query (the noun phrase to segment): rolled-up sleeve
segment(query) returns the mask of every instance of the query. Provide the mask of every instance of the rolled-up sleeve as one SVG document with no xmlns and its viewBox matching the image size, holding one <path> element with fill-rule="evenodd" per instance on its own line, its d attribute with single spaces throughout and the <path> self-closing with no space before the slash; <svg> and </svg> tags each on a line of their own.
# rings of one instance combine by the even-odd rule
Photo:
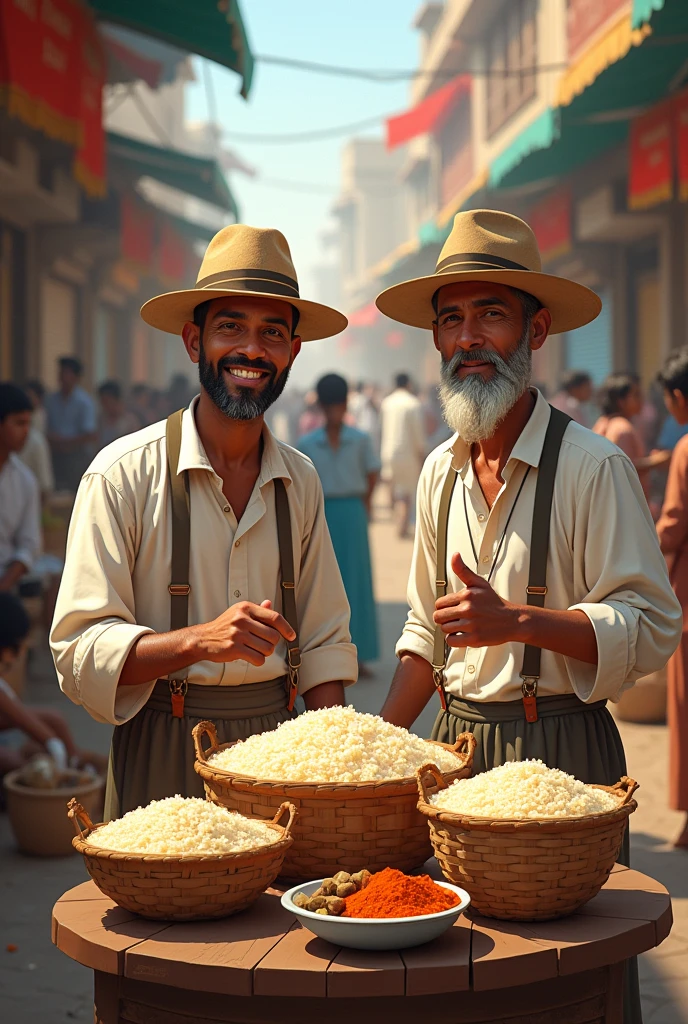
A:
<svg viewBox="0 0 688 1024">
<path fill-rule="evenodd" d="M 128 503 L 113 484 L 96 472 L 84 476 L 79 488 L 70 524 L 65 565 L 51 631 L 50 643 L 61 689 L 74 703 L 82 705 L 96 721 L 119 725 L 133 717 L 147 701 L 155 681 L 145 685 L 118 687 L 121 671 L 132 647 L 140 636 L 154 630 L 136 623 L 132 576 L 135 557 L 133 513 Z"/>
<path fill-rule="evenodd" d="M 296 595 L 302 663 L 299 675 L 299 692 L 303 694 L 321 683 L 340 680 L 347 684 L 355 683 L 358 673 L 356 648 L 351 642 L 349 630 L 350 609 L 325 518 L 322 488 L 314 470 L 307 485 L 304 535 L 301 541 L 302 558 Z"/>
<path fill-rule="evenodd" d="M 584 612 L 592 624 L 597 641 L 598 663 L 594 666 L 569 658 L 565 659 L 571 683 L 578 697 L 586 702 L 608 699 L 614 701 L 639 678 L 662 668 L 679 644 L 682 626 L 681 608 L 673 592 L 647 504 L 636 471 L 626 456 L 610 455 L 600 463 L 583 489 L 578 503 L 573 541 L 574 591 L 585 595 L 570 608 Z"/>
<path fill-rule="evenodd" d="M 397 658 L 404 653 L 415 653 L 431 663 L 434 644 L 434 623 L 431 617 L 434 612 L 435 604 L 436 531 L 432 506 L 430 464 L 426 463 L 420 478 L 417 494 L 417 519 L 413 554 L 407 592 L 409 611 L 403 632 L 396 646 Z"/>
</svg>

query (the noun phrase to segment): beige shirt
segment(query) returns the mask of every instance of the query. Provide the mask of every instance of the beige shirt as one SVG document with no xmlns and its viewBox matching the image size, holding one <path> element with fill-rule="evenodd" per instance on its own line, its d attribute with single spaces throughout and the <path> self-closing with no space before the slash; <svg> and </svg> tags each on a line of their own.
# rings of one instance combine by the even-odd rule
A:
<svg viewBox="0 0 688 1024">
<path fill-rule="evenodd" d="M 167 476 L 164 420 L 113 442 L 98 454 L 80 484 L 70 525 L 66 561 L 51 633 L 51 645 L 61 688 L 75 703 L 83 705 L 96 720 L 120 724 L 134 716 L 146 702 L 154 684 L 118 687 L 119 676 L 130 649 L 141 634 L 170 630 L 171 511 Z M 322 490 L 313 464 L 303 455 L 279 441 L 265 427 L 261 471 L 246 509 L 238 523 L 200 441 L 193 414 L 196 399 L 184 414 L 179 470 L 189 470 L 191 519 L 189 624 L 211 621 L 238 601 L 260 602 L 269 598 L 280 611 L 279 559 L 273 479 L 285 479 L 291 512 L 302 667 L 300 671 L 300 693 L 331 680 L 355 681 L 357 674 L 356 650 L 349 636 L 349 607 L 324 517 Z M 274 679 L 286 673 L 286 646 L 283 640 L 261 668 L 240 660 L 220 665 L 204 660 L 189 669 L 189 683 L 232 686 Z"/>
<path fill-rule="evenodd" d="M 636 679 L 662 667 L 679 644 L 682 624 L 681 609 L 672 591 L 651 518 L 635 469 L 627 457 L 606 439 L 573 422 L 568 425 L 562 445 L 555 484 L 548 563 L 546 608 L 583 610 L 593 624 L 598 646 L 597 667 L 543 649 L 539 695 L 575 693 L 582 701 L 616 700 Z M 490 511 L 473 470 L 469 447 L 456 436 L 438 447 L 426 460 L 419 484 L 417 530 L 408 593 L 410 612 L 396 652 L 415 652 L 431 663 L 434 637 L 432 618 L 435 601 L 436 524 L 442 485 L 451 464 L 459 473 L 448 520 L 448 560 L 458 550 L 468 566 L 487 578 L 515 497 L 528 466 L 537 468 L 551 410 L 538 392 L 536 405 L 507 462 L 503 474 L 505 482 Z M 523 643 L 508 643 L 486 648 L 449 649 L 446 676 L 448 690 L 455 696 L 476 701 L 507 701 L 521 698 Z M 499 596 L 525 605 L 532 518 L 537 472 L 531 469 L 517 504 L 491 582 Z M 459 592 L 464 586 L 447 565 L 448 592 Z M 479 559 L 475 565 L 464 512 L 464 491 L 470 529 Z"/>
</svg>

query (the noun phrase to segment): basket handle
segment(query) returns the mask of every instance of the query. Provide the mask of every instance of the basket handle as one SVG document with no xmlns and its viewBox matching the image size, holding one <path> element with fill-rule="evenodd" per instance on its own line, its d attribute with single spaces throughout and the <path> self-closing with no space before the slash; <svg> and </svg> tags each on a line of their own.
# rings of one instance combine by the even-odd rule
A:
<svg viewBox="0 0 688 1024">
<path fill-rule="evenodd" d="M 635 780 L 625 775 L 612 787 L 612 791 L 618 794 L 624 794 L 623 799 L 620 804 L 621 807 L 627 805 L 631 800 L 639 785 Z"/>
<path fill-rule="evenodd" d="M 477 741 L 475 735 L 469 732 L 465 732 L 458 735 L 454 744 L 450 747 L 456 754 L 462 758 L 465 767 L 472 769 L 474 756 L 477 745 Z"/>
<path fill-rule="evenodd" d="M 73 796 L 67 804 L 68 816 L 73 822 L 77 836 L 84 841 L 95 826 L 85 808 Z M 84 823 L 84 828 L 81 827 L 80 821 Z"/>
<path fill-rule="evenodd" d="M 204 720 L 197 724 L 192 731 L 192 735 L 197 759 L 202 763 L 207 763 L 208 757 L 216 752 L 219 745 L 217 731 L 214 722 L 208 720 Z M 203 736 L 209 737 L 210 745 L 206 751 L 203 747 Z"/>
<path fill-rule="evenodd" d="M 437 766 L 433 763 L 426 763 L 416 771 L 416 777 L 419 795 L 422 801 L 429 804 L 429 795 L 426 787 L 427 787 L 431 780 L 435 783 L 438 789 L 447 789 L 447 784 L 442 774 Z"/>
<path fill-rule="evenodd" d="M 288 812 L 288 818 L 286 824 L 282 826 L 286 836 L 290 836 L 293 824 L 298 815 L 297 808 L 293 803 L 285 801 L 280 806 L 272 820 L 273 824 L 280 825 L 282 819 Z"/>
</svg>

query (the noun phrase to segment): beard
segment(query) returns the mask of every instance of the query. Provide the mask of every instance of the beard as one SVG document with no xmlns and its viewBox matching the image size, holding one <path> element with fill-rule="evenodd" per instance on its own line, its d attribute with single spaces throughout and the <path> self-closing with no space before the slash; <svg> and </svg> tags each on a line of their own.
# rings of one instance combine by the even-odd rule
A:
<svg viewBox="0 0 688 1024">
<path fill-rule="evenodd" d="M 465 352 L 459 351 L 448 361 L 442 360 L 440 376 L 439 394 L 444 418 L 448 425 L 469 445 L 489 438 L 530 384 L 532 368 L 532 354 L 529 343 L 530 325 L 526 324 L 516 350 L 505 360 L 495 352 L 482 350 Z M 494 367 L 494 372 L 488 380 L 480 373 L 469 374 L 462 379 L 458 375 L 459 368 L 473 362 L 490 362 Z"/>
<path fill-rule="evenodd" d="M 262 359 L 250 360 L 245 356 L 224 357 L 218 364 L 217 370 L 206 360 L 203 345 L 201 341 L 199 356 L 199 382 L 219 410 L 230 419 L 239 420 L 251 420 L 262 416 L 282 393 L 289 377 L 290 365 L 278 376 L 277 369 L 273 363 Z M 242 367 L 248 369 L 267 371 L 270 375 L 261 392 L 256 392 L 252 388 L 237 386 L 237 394 L 231 394 L 222 371 L 231 367 Z"/>
</svg>

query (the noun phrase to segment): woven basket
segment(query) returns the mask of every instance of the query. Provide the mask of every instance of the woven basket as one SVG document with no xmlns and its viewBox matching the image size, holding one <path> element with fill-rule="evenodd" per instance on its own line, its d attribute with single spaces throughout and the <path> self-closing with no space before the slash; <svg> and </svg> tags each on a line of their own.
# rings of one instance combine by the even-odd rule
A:
<svg viewBox="0 0 688 1024">
<path fill-rule="evenodd" d="M 212 722 L 206 721 L 194 726 L 193 735 L 197 758 L 194 768 L 203 779 L 208 799 L 250 817 L 264 819 L 271 816 L 282 801 L 289 800 L 298 808 L 298 817 L 293 832 L 294 844 L 287 852 L 281 873 L 283 878 L 298 881 L 330 876 L 338 870 L 357 871 L 364 867 L 374 871 L 390 866 L 406 871 L 419 867 L 432 853 L 427 826 L 417 807 L 416 778 L 354 784 L 326 784 L 262 780 L 211 767 L 209 758 L 233 744 L 218 745 L 216 729 Z M 470 775 L 476 740 L 471 734 L 461 734 L 453 746 L 439 744 L 457 755 L 457 769 L 443 777 L 450 782 Z M 203 749 L 204 736 L 211 742 L 208 750 Z"/>
<path fill-rule="evenodd" d="M 109 850 L 97 845 L 97 831 L 102 825 L 94 825 L 81 805 L 73 798 L 68 805 L 68 812 L 78 834 L 72 841 L 76 850 L 83 854 L 87 870 L 100 890 L 121 907 L 147 918 L 178 921 L 225 917 L 246 909 L 273 882 L 280 872 L 285 854 L 293 842 L 291 832 L 297 812 L 293 804 L 282 803 L 269 825 L 280 837 L 276 843 L 238 854 L 195 856 L 140 855 Z M 278 823 L 287 815 L 288 819 L 284 826 Z"/>
<path fill-rule="evenodd" d="M 500 819 L 462 815 L 439 809 L 429 803 L 429 796 L 447 786 L 435 765 L 429 764 L 418 770 L 419 811 L 428 821 L 433 848 L 445 878 L 469 891 L 473 910 L 485 916 L 506 920 L 546 920 L 568 915 L 590 900 L 605 883 L 618 856 L 629 816 L 638 806 L 632 797 L 639 784 L 625 776 L 614 787 L 594 786 L 618 797 L 618 808 L 613 811 L 572 818 Z"/>
</svg>

